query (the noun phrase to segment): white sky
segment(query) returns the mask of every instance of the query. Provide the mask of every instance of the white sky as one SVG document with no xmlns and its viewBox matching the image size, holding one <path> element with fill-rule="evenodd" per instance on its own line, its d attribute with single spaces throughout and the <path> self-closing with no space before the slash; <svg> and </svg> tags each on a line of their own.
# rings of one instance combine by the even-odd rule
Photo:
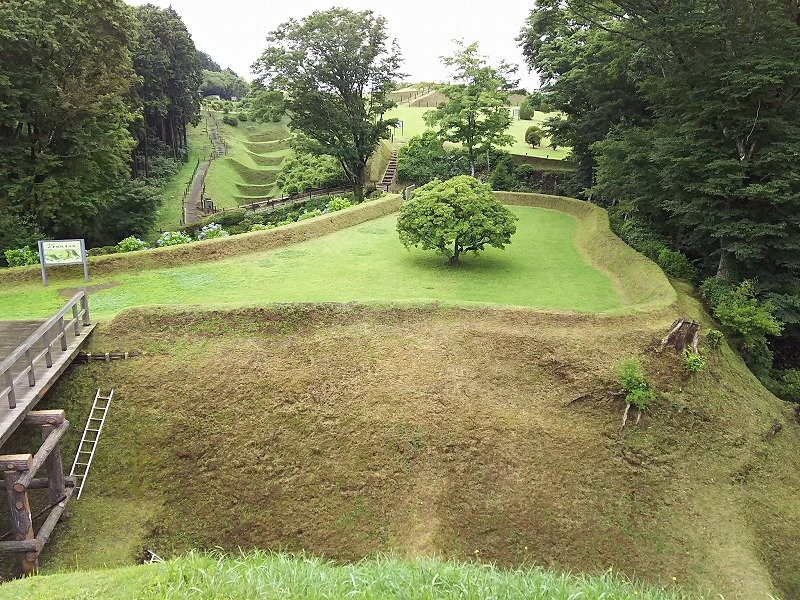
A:
<svg viewBox="0 0 800 600">
<path fill-rule="evenodd" d="M 516 40 L 534 0 L 404 0 L 400 1 L 380 0 L 222 0 L 149 0 L 151 4 L 163 7 L 171 6 L 181 15 L 198 49 L 207 53 L 224 68 L 229 67 L 247 79 L 251 78 L 250 66 L 261 54 L 266 44 L 265 39 L 268 33 L 290 17 L 300 19 L 315 10 L 323 10 L 337 5 L 356 10 L 370 9 L 387 18 L 390 35 L 398 40 L 404 59 L 403 71 L 414 81 L 444 81 L 447 74 L 438 57 L 453 53 L 452 39 L 462 39 L 468 43 L 478 40 L 482 54 L 488 55 L 494 65 L 502 59 L 519 66 L 520 85 L 530 90 L 539 86 L 536 74 L 529 74 Z M 146 4 L 148 0 L 126 0 L 130 5 Z"/>
</svg>

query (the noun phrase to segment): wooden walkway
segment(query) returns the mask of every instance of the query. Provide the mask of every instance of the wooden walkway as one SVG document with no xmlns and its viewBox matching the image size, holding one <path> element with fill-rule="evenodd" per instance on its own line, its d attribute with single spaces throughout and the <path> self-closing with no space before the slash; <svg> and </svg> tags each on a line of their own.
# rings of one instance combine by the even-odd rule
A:
<svg viewBox="0 0 800 600">
<path fill-rule="evenodd" d="M 37 404 L 74 359 L 94 327 L 89 321 L 88 300 L 85 290 L 77 294 L 55 315 L 46 321 L 0 322 L 0 446 L 5 443 L 27 415 Z"/>
</svg>

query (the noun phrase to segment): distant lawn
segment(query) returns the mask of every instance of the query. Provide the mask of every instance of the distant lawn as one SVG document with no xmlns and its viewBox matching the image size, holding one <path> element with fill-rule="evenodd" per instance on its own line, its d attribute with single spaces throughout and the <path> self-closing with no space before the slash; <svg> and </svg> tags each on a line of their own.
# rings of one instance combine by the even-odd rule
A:
<svg viewBox="0 0 800 600">
<path fill-rule="evenodd" d="M 576 222 L 564 213 L 536 208 L 513 206 L 512 210 L 519 216 L 518 231 L 505 251 L 490 249 L 477 256 L 467 256 L 460 267 L 452 269 L 440 255 L 422 250 L 406 251 L 397 238 L 394 215 L 282 249 L 225 260 L 182 267 L 113 275 L 93 280 L 91 284 L 111 284 L 115 286 L 92 293 L 93 316 L 107 318 L 130 306 L 162 304 L 201 304 L 205 306 L 237 306 L 287 302 L 406 301 L 440 301 L 446 303 L 477 303 L 587 312 L 597 312 L 620 308 L 623 300 L 610 279 L 590 265 L 573 244 Z M 23 319 L 47 315 L 62 303 L 55 286 L 47 288 L 29 285 L 0 291 L 0 313 L 9 318 Z M 79 287 L 80 280 L 62 283 L 63 287 Z"/>
<path fill-rule="evenodd" d="M 554 150 L 549 147 L 550 141 L 548 137 L 543 140 L 543 145 L 534 149 L 524 141 L 525 131 L 532 125 L 542 125 L 546 120 L 557 115 L 559 113 L 544 113 L 536 111 L 533 121 L 514 119 L 508 131 L 515 139 L 515 143 L 504 149 L 513 154 L 555 159 L 565 159 L 570 152 L 570 148 L 561 148 Z M 406 140 L 423 133 L 429 129 L 424 120 L 424 114 L 433 108 L 401 106 L 392 109 L 387 113 L 388 117 L 401 119 L 403 123 L 403 129 L 395 129 L 395 140 Z"/>
</svg>

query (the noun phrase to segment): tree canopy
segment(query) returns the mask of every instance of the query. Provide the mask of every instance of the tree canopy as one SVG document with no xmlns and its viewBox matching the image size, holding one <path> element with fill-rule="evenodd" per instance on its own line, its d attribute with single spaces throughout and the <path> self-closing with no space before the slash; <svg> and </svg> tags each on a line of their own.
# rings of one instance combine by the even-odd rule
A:
<svg viewBox="0 0 800 600">
<path fill-rule="evenodd" d="M 210 96 L 215 95 L 230 101 L 233 97 L 242 98 L 248 93 L 248 85 L 246 81 L 230 69 L 216 71 L 208 70 L 202 70 L 202 81 L 200 85 L 200 92 L 202 96 Z"/>
<path fill-rule="evenodd" d="M 800 62 L 800 6 L 792 0 L 737 0 L 711 3 L 688 0 L 656 4 L 642 0 L 608 2 L 541 0 L 531 13 L 520 40 L 530 65 L 541 73 L 550 101 L 567 115 L 565 120 L 550 124 L 556 141 L 572 146 L 582 186 L 591 197 L 616 206 L 643 221 L 696 261 L 703 274 L 733 281 L 754 280 L 760 297 L 772 300 L 789 336 L 800 334 L 800 166 Z"/>
<path fill-rule="evenodd" d="M 401 207 L 397 228 L 401 241 L 407 248 L 418 247 L 428 250 L 435 250 L 447 257 L 451 265 L 457 265 L 463 252 L 480 252 L 488 245 L 502 249 L 511 242 L 511 237 L 516 231 L 516 216 L 495 197 L 490 187 L 470 176 L 462 175 L 443 181 L 436 179 L 415 190 L 410 200 Z"/>
<path fill-rule="evenodd" d="M 426 121 L 431 125 L 439 127 L 440 135 L 445 141 L 463 144 L 469 157 L 471 175 L 475 175 L 479 152 L 485 152 L 494 146 L 504 146 L 513 143 L 513 137 L 504 133 L 512 123 L 509 108 L 509 89 L 514 86 L 507 78 L 514 70 L 503 62 L 498 69 L 491 67 L 479 53 L 477 43 L 466 45 L 458 41 L 459 50 L 452 56 L 443 58 L 443 63 L 455 69 L 454 84 L 441 86 L 440 90 L 447 98 L 447 102 L 435 110 L 426 113 Z"/>
<path fill-rule="evenodd" d="M 385 112 L 394 105 L 387 95 L 402 76 L 399 71 L 401 60 L 396 44 L 389 42 L 385 19 L 369 11 L 354 12 L 340 7 L 324 11 L 317 11 L 300 21 L 292 19 L 284 23 L 268 36 L 268 46 L 262 56 L 253 66 L 259 81 L 267 88 L 284 92 L 291 128 L 303 134 L 307 143 L 304 150 L 318 154 L 328 154 L 337 158 L 353 188 L 357 200 L 363 198 L 367 172 L 367 162 L 381 139 L 388 137 L 395 120 L 385 118 Z"/>
</svg>

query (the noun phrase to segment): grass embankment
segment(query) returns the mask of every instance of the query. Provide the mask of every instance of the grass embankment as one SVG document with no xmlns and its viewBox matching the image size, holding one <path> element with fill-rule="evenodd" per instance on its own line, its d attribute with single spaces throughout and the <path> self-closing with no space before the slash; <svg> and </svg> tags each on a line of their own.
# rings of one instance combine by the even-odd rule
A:
<svg viewBox="0 0 800 600">
<path fill-rule="evenodd" d="M 729 348 L 711 356 L 707 370 L 689 379 L 672 353 L 656 354 L 654 348 L 677 314 L 707 321 L 696 302 L 684 296 L 676 307 L 656 313 L 622 316 L 556 315 L 526 310 L 292 305 L 271 309 L 205 312 L 195 308 L 131 309 L 95 330 L 89 351 L 146 352 L 133 360 L 77 366 L 50 394 L 41 408 L 65 407 L 72 423 L 82 423 L 96 388 L 116 388 L 115 401 L 84 497 L 44 552 L 45 570 L 126 565 L 151 550 L 166 556 L 196 548 L 304 550 L 347 562 L 385 551 L 408 557 L 434 553 L 461 560 L 471 557 L 504 565 L 536 564 L 585 572 L 619 571 L 657 585 L 672 584 L 722 593 L 726 599 L 766 599 L 769 591 L 791 599 L 800 593 L 800 503 L 800 427 L 792 420 L 789 407 L 765 391 Z M 658 397 L 641 423 L 618 432 L 625 401 L 616 392 L 616 363 L 629 355 L 640 355 Z M 64 441 L 68 465 L 80 432 L 75 426 Z M 779 436 L 767 435 L 775 419 L 785 424 Z"/>
<path fill-rule="evenodd" d="M 210 555 L 194 554 L 161 564 L 92 572 L 82 572 L 31 578 L 7 584 L 3 590 L 8 600 L 74 600 L 93 598 L 112 600 L 180 598 L 189 599 L 249 598 L 291 600 L 325 600 L 347 598 L 366 600 L 402 599 L 407 600 L 446 600 L 512 598 L 531 600 L 563 600 L 611 598 L 615 600 L 688 600 L 689 596 L 674 589 L 654 588 L 633 584 L 611 573 L 595 576 L 561 574 L 538 569 L 501 570 L 490 566 L 423 559 L 408 561 L 392 558 L 373 559 L 349 566 L 340 566 L 312 558 L 273 554 L 254 553 L 234 558 L 220 558 Z"/>
<path fill-rule="evenodd" d="M 608 276 L 592 266 L 575 245 L 577 220 L 562 212 L 529 207 L 512 207 L 519 219 L 513 243 L 504 250 L 489 249 L 477 256 L 466 256 L 458 268 L 452 268 L 442 256 L 430 251 L 406 250 L 397 239 L 395 216 L 389 216 L 286 248 L 202 264 L 93 277 L 93 285 L 109 287 L 92 293 L 92 310 L 95 317 L 107 318 L 130 306 L 161 304 L 201 304 L 207 307 L 237 306 L 286 302 L 412 301 L 437 301 L 447 304 L 470 303 L 533 307 L 542 309 L 587 312 L 603 312 L 621 309 L 643 298 L 623 298 L 621 291 Z M 36 286 L 0 292 L 0 311 L 14 318 L 28 318 L 49 312 L 58 301 L 56 285 L 46 289 Z M 278 231 L 259 234 L 264 238 L 278 236 Z M 665 278 L 662 291 L 672 290 Z M 221 248 L 232 242 L 217 242 Z M 142 257 L 157 257 L 144 251 Z M 638 256 L 619 242 L 632 256 Z"/>
<path fill-rule="evenodd" d="M 537 125 L 541 127 L 546 120 L 560 113 L 543 113 L 537 111 L 533 120 L 521 120 L 514 118 L 507 133 L 513 136 L 515 140 L 513 144 L 503 149 L 515 155 L 562 160 L 570 154 L 570 148 L 559 148 L 555 150 L 550 147 L 550 139 L 545 137 L 540 147 L 533 148 L 524 141 L 525 131 L 532 125 Z M 430 129 L 424 120 L 425 113 L 433 109 L 422 106 L 400 106 L 392 109 L 387 113 L 387 117 L 401 119 L 403 123 L 403 129 L 397 128 L 395 132 L 395 140 L 402 141 L 421 134 Z"/>
<path fill-rule="evenodd" d="M 189 126 L 188 133 L 189 156 L 187 161 L 173 178 L 164 190 L 164 204 L 159 208 L 152 238 L 157 238 L 160 231 L 176 230 L 180 225 L 182 216 L 184 192 L 188 184 L 190 184 L 192 175 L 198 162 L 201 164 L 211 156 L 211 142 L 206 132 L 205 123 L 201 122 L 198 126 Z"/>
<path fill-rule="evenodd" d="M 228 145 L 228 154 L 213 161 L 206 178 L 206 196 L 212 199 L 219 208 L 231 207 L 254 200 L 277 195 L 278 191 L 275 185 L 284 158 L 290 154 L 288 138 L 290 134 L 285 122 L 277 123 L 268 123 L 240 122 L 236 127 L 222 123 L 222 115 L 217 115 L 221 137 Z"/>
</svg>

